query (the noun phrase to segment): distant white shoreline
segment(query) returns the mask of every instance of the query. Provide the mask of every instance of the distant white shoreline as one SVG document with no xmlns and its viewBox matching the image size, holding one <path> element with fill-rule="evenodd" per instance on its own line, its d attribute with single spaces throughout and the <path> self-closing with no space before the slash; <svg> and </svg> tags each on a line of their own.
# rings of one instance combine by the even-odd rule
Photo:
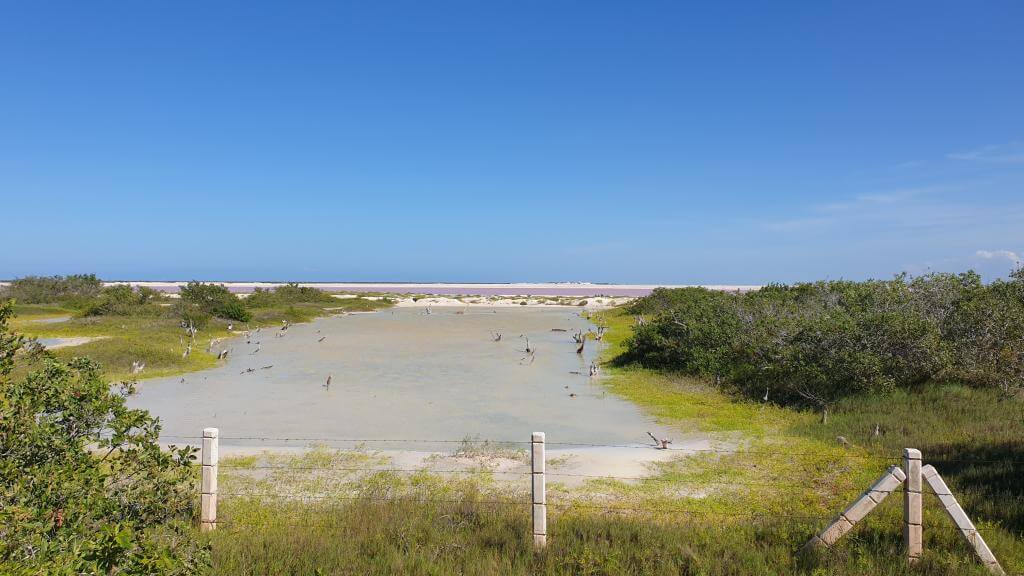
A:
<svg viewBox="0 0 1024 576">
<path fill-rule="evenodd" d="M 711 290 L 745 292 L 760 289 L 759 285 L 731 285 L 723 284 L 701 285 L 659 284 L 609 284 L 578 282 L 524 283 L 454 283 L 348 282 L 298 282 L 300 286 L 316 288 L 324 291 L 341 293 L 380 292 L 455 295 L 532 296 L 644 296 L 659 287 L 670 288 L 701 287 Z M 105 285 L 123 285 L 142 286 L 173 293 L 186 285 L 187 281 L 141 281 L 109 281 Z M 205 281 L 211 283 L 222 284 L 234 292 L 243 293 L 252 292 L 258 289 L 271 289 L 287 284 L 287 282 L 231 282 Z M 0 281 L 0 286 L 8 284 Z"/>
</svg>

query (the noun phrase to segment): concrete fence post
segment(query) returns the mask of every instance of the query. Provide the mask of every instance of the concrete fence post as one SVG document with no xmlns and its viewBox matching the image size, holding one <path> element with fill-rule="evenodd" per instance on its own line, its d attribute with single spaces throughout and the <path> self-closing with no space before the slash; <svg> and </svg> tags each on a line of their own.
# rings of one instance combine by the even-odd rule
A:
<svg viewBox="0 0 1024 576">
<path fill-rule="evenodd" d="M 829 549 L 858 522 L 864 518 L 905 480 L 904 472 L 897 466 L 891 466 L 881 477 L 842 512 L 837 518 L 818 534 L 811 538 L 804 548 L 824 547 Z"/>
<path fill-rule="evenodd" d="M 922 471 L 921 453 L 918 449 L 904 448 L 903 470 L 906 477 L 904 487 L 904 539 L 909 563 L 915 563 L 920 558 L 923 549 L 922 538 Z"/>
<path fill-rule="evenodd" d="M 976 528 L 948 487 L 933 466 L 927 465 L 922 468 L 922 476 L 939 499 L 948 515 L 953 521 L 967 542 L 975 551 L 978 557 L 991 573 L 998 575 L 1004 575 L 1005 573 L 980 533 Z"/>
<path fill-rule="evenodd" d="M 217 507 L 218 439 L 219 432 L 218 428 L 204 428 L 203 433 L 203 440 L 201 458 L 202 469 L 201 488 L 201 507 L 200 526 L 202 531 L 209 531 L 216 528 Z"/>
<path fill-rule="evenodd" d="M 547 517 L 545 471 L 545 432 L 534 432 L 531 437 L 532 522 L 533 542 L 536 549 L 542 549 L 546 546 L 547 526 Z"/>
</svg>

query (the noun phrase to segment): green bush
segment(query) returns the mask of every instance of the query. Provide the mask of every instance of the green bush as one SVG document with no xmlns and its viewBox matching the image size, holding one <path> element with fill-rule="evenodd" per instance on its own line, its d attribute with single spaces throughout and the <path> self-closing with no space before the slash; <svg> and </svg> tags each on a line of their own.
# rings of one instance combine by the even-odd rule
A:
<svg viewBox="0 0 1024 576">
<path fill-rule="evenodd" d="M 203 312 L 220 318 L 244 322 L 251 320 L 251 314 L 237 296 L 229 291 L 225 286 L 217 284 L 210 284 L 192 281 L 180 290 L 180 297 L 184 302 L 194 305 Z"/>
<path fill-rule="evenodd" d="M 697 288 L 669 289 L 657 288 L 647 300 L 640 300 L 634 307 L 634 313 L 660 312 L 652 323 L 637 327 L 628 354 L 645 364 L 705 376 L 722 376 L 731 364 L 732 347 L 740 324 L 734 309 L 738 303 L 734 295 Z"/>
<path fill-rule="evenodd" d="M 124 284 L 105 287 L 100 293 L 84 310 L 85 316 L 114 315 L 125 315 L 158 314 L 163 310 L 155 304 L 162 299 L 162 294 L 157 291 L 147 287 L 134 287 Z"/>
<path fill-rule="evenodd" d="M 289 304 L 306 303 L 327 303 L 338 301 L 330 295 L 316 288 L 300 286 L 294 282 L 271 289 L 256 288 L 254 292 L 244 299 L 245 306 L 251 308 L 263 308 Z"/>
<path fill-rule="evenodd" d="M 173 314 L 180 319 L 182 327 L 191 327 L 200 330 L 204 329 L 208 324 L 212 316 L 194 304 L 180 300 L 172 308 Z"/>
<path fill-rule="evenodd" d="M 653 317 L 638 327 L 619 361 L 713 378 L 753 398 L 766 396 L 779 403 L 812 405 L 825 409 L 840 398 L 854 394 L 914 388 L 932 380 L 959 380 L 975 386 L 998 387 L 1008 394 L 1024 386 L 1024 275 L 1018 270 L 1007 280 L 984 285 L 976 274 L 932 274 L 912 279 L 901 275 L 890 281 L 830 281 L 787 286 L 775 284 L 747 294 L 715 292 L 699 288 L 659 289 L 632 304 L 631 313 Z"/>
<path fill-rule="evenodd" d="M 1011 281 L 982 286 L 979 279 L 973 277 L 963 283 L 960 297 L 954 301 L 944 325 L 944 336 L 951 342 L 954 359 L 954 372 L 956 377 L 978 385 L 996 387 L 1008 394 L 1021 388 L 1024 377 L 1024 297 L 1024 269 L 1018 269 L 1011 276 Z"/>
<path fill-rule="evenodd" d="M 20 379 L 11 377 L 13 358 L 23 341 L 6 330 L 11 304 L 0 305 L 0 524 L 0 574 L 192 574 L 201 572 L 209 561 L 209 552 L 194 539 L 190 522 L 195 513 L 194 475 L 191 466 L 194 448 L 174 448 L 163 452 L 158 444 L 159 422 L 145 411 L 127 408 L 124 398 L 132 392 L 132 384 L 122 383 L 115 392 L 101 376 L 100 366 L 82 357 L 63 363 L 44 357 L 36 369 Z"/>
<path fill-rule="evenodd" d="M 252 316 L 250 311 L 246 309 L 243 303 L 237 299 L 227 300 L 222 303 L 213 310 L 214 314 L 221 318 L 243 322 L 247 322 L 251 320 Z"/>
<path fill-rule="evenodd" d="M 5 288 L 0 296 L 13 299 L 22 304 L 61 304 L 75 308 L 80 308 L 99 294 L 103 287 L 102 281 L 93 274 L 81 274 L 77 275 L 43 277 L 39 276 L 28 276 L 14 280 Z"/>
</svg>

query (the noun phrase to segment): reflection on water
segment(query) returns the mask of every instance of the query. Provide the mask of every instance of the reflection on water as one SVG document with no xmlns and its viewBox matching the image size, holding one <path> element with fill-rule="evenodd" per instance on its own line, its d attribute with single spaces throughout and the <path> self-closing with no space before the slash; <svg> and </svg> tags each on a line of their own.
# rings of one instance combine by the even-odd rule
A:
<svg viewBox="0 0 1024 576">
<path fill-rule="evenodd" d="M 218 368 L 181 376 L 143 381 L 129 404 L 148 409 L 163 419 L 165 434 L 198 435 L 204 427 L 219 426 L 222 437 L 406 439 L 458 439 L 470 436 L 502 440 L 528 440 L 531 430 L 547 431 L 549 441 L 611 443 L 644 442 L 652 420 L 631 404 L 608 393 L 586 374 L 597 350 L 594 341 L 588 342 L 583 355 L 578 357 L 570 332 L 592 326 L 570 308 L 487 309 L 435 308 L 428 315 L 423 309 L 403 308 L 372 313 L 323 318 L 308 324 L 293 326 L 280 338 L 276 329 L 265 329 L 251 336 L 251 344 L 241 337 L 222 345 L 232 350 L 226 363 Z M 222 444 L 283 446 L 289 443 L 223 439 Z M 524 351 L 527 337 L 535 352 L 532 362 Z M 503 336 L 494 342 L 494 332 Z"/>
</svg>

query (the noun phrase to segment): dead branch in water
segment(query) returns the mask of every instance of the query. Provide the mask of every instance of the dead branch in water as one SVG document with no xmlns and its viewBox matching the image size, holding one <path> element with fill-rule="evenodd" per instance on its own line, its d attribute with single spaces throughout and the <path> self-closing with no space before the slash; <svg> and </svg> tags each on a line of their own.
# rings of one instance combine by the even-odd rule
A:
<svg viewBox="0 0 1024 576">
<path fill-rule="evenodd" d="M 656 449 L 668 449 L 668 444 L 671 444 L 673 442 L 669 439 L 665 438 L 660 440 L 656 437 L 648 430 L 647 435 L 652 438 L 656 444 Z"/>
</svg>

